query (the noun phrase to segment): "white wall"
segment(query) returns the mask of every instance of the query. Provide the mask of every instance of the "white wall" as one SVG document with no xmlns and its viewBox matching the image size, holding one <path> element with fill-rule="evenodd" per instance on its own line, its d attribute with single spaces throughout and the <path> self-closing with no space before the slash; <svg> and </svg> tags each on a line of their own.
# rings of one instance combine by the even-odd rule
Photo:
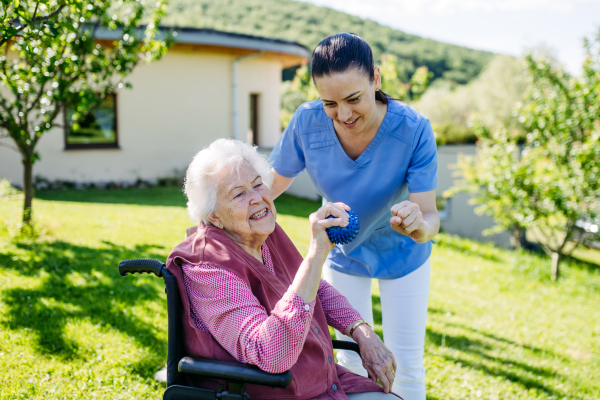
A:
<svg viewBox="0 0 600 400">
<path fill-rule="evenodd" d="M 449 200 L 449 218 L 441 221 L 441 226 L 443 230 L 450 233 L 482 241 L 492 241 L 503 247 L 508 247 L 510 244 L 510 235 L 506 232 L 490 236 L 484 236 L 482 232 L 486 229 L 490 228 L 496 224 L 490 216 L 484 215 L 480 216 L 474 213 L 475 206 L 468 204 L 471 195 L 462 193 Z M 452 176 L 454 172 L 453 165 L 457 162 L 459 154 L 474 155 L 476 151 L 476 145 L 446 145 L 438 147 L 438 182 L 437 195 L 441 196 L 443 192 L 453 186 L 457 178 Z"/>
<path fill-rule="evenodd" d="M 235 55 L 200 52 L 191 50 L 171 50 L 163 59 L 150 65 L 140 64 L 129 79 L 133 85 L 132 90 L 122 89 L 117 94 L 117 108 L 119 149 L 64 150 L 64 131 L 58 128 L 46 133 L 40 140 L 37 147 L 42 159 L 34 165 L 34 175 L 48 179 L 81 182 L 131 181 L 139 178 L 146 180 L 172 176 L 186 168 L 194 154 L 216 138 L 233 136 L 232 75 L 232 65 Z M 279 124 L 281 65 L 279 61 L 265 56 L 240 62 L 240 126 L 244 131 L 243 138 L 249 125 L 249 93 L 260 93 L 260 139 L 267 145 L 274 146 L 280 134 Z M 7 178 L 13 183 L 22 184 L 22 169 L 19 153 L 0 146 L 0 178 Z"/>
</svg>

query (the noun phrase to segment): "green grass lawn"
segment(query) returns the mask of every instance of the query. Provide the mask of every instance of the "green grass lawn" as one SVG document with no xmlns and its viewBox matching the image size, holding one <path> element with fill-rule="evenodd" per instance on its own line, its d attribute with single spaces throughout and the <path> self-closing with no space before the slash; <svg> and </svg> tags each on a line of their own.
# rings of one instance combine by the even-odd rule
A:
<svg viewBox="0 0 600 400">
<path fill-rule="evenodd" d="M 165 297 L 161 280 L 147 275 L 120 277 L 117 271 L 118 260 L 137 257 L 165 259 L 169 252 L 183 237 L 185 228 L 190 226 L 182 193 L 173 187 L 104 191 L 38 191 L 33 211 L 41 233 L 36 243 L 16 239 L 21 198 L 0 199 L 0 399 L 160 399 L 164 387 L 151 378 L 165 363 L 167 344 Z M 592 262 L 565 262 L 560 283 L 551 283 L 548 258 L 498 249 L 492 246 L 441 234 L 432 253 L 432 280 L 425 353 L 428 399 L 600 399 L 600 267 Z M 277 200 L 278 220 L 304 254 L 308 245 L 308 215 L 319 203 L 287 197 Z M 374 293 L 376 328 L 380 333 L 381 312 L 376 282 Z"/>
</svg>

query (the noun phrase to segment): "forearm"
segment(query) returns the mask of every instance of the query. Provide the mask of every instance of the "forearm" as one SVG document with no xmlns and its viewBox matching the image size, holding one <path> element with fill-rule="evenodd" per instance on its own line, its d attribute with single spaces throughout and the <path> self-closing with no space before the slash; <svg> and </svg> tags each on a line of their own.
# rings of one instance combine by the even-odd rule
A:
<svg viewBox="0 0 600 400">
<path fill-rule="evenodd" d="M 270 190 L 272 198 L 275 199 L 288 189 L 293 182 L 294 178 L 285 177 L 279 174 L 273 169 L 271 169 L 274 178 L 273 183 Z"/>
<path fill-rule="evenodd" d="M 393 206 L 392 209 L 392 217 L 390 221 L 393 227 L 399 232 L 409 236 L 417 243 L 425 243 L 433 238 L 439 232 L 440 222 L 436 204 L 436 189 L 424 192 L 409 193 L 409 199 Z"/>
<path fill-rule="evenodd" d="M 210 332 L 223 348 L 239 361 L 255 365 L 267 372 L 276 373 L 288 370 L 296 361 L 302 349 L 313 316 L 315 303 L 307 304 L 297 295 L 289 289 L 277 303 L 269 315 L 256 297 L 247 283 L 234 274 L 217 267 L 208 265 L 194 265 L 184 264 L 182 267 L 185 286 L 196 328 Z M 283 347 L 286 351 L 280 352 Z"/>
<path fill-rule="evenodd" d="M 264 314 L 253 320 L 244 321 L 240 335 L 239 343 L 244 356 L 245 362 L 255 365 L 267 372 L 274 373 L 281 373 L 291 368 L 296 362 L 303 348 L 313 315 L 315 303 L 307 304 L 293 292 L 289 290 L 278 302 L 268 317 Z"/>
<path fill-rule="evenodd" d="M 318 291 L 322 273 L 322 268 L 328 253 L 311 247 L 307 255 L 301 264 L 290 288 L 294 292 L 307 303 L 313 302 L 316 298 Z"/>
<path fill-rule="evenodd" d="M 361 320 L 363 318 L 359 318 L 353 321 L 344 328 L 346 329 L 341 330 L 342 333 L 347 336 L 351 337 L 350 335 L 350 331 L 357 321 Z"/>
<path fill-rule="evenodd" d="M 436 210 L 435 212 L 423 213 L 423 220 L 425 224 L 426 228 L 426 235 L 417 243 L 425 243 L 433 238 L 438 232 L 439 234 L 440 222 L 439 214 Z"/>
<path fill-rule="evenodd" d="M 360 345 L 363 341 L 371 339 L 378 335 L 369 326 L 365 324 L 361 324 L 354 330 L 352 338 Z M 343 333 L 349 336 L 349 332 L 354 324 L 352 324 L 345 330 L 348 331 Z"/>
<path fill-rule="evenodd" d="M 346 297 L 341 294 L 332 286 L 324 280 L 321 279 L 317 296 L 318 296 L 325 314 L 328 325 L 347 335 L 349 328 L 357 321 L 362 319 L 360 313 L 352 307 Z"/>
</svg>

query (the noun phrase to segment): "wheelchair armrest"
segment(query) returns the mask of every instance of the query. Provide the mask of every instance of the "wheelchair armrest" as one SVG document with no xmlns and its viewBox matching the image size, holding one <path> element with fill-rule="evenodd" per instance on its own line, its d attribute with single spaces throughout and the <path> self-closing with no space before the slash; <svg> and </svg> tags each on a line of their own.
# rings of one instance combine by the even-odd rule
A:
<svg viewBox="0 0 600 400">
<path fill-rule="evenodd" d="M 356 352 L 360 357 L 360 348 L 358 344 L 354 342 L 345 341 L 341 340 L 332 340 L 332 344 L 334 349 L 345 350 L 350 350 Z"/>
<path fill-rule="evenodd" d="M 182 373 L 191 374 L 208 378 L 221 379 L 231 382 L 240 383 L 247 383 L 273 387 L 285 388 L 291 383 L 293 378 L 290 371 L 278 374 L 274 374 L 266 372 L 252 365 L 235 362 L 222 361 L 188 357 L 184 357 L 179 361 L 178 370 Z"/>
<path fill-rule="evenodd" d="M 158 277 L 162 277 L 164 275 L 164 271 L 166 271 L 166 267 L 164 263 L 160 261 L 152 259 L 132 259 L 128 260 L 124 260 L 119 263 L 119 272 L 122 277 L 130 273 L 132 274 L 139 273 L 152 273 Z"/>
</svg>

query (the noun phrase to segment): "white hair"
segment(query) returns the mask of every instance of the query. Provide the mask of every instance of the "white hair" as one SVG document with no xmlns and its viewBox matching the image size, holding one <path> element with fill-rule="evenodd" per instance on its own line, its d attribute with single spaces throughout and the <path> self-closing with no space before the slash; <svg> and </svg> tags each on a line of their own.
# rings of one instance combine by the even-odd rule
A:
<svg viewBox="0 0 600 400">
<path fill-rule="evenodd" d="M 209 216 L 216 210 L 218 182 L 214 176 L 227 166 L 232 173 L 235 169 L 239 174 L 239 166 L 246 160 L 257 172 L 261 177 L 264 184 L 270 189 L 273 182 L 273 177 L 270 164 L 266 156 L 259 154 L 256 147 L 231 139 L 217 139 L 195 155 L 186 172 L 184 187 L 184 192 L 188 199 L 187 208 L 190 217 L 194 222 L 202 221 L 205 225 L 209 224 Z"/>
</svg>

